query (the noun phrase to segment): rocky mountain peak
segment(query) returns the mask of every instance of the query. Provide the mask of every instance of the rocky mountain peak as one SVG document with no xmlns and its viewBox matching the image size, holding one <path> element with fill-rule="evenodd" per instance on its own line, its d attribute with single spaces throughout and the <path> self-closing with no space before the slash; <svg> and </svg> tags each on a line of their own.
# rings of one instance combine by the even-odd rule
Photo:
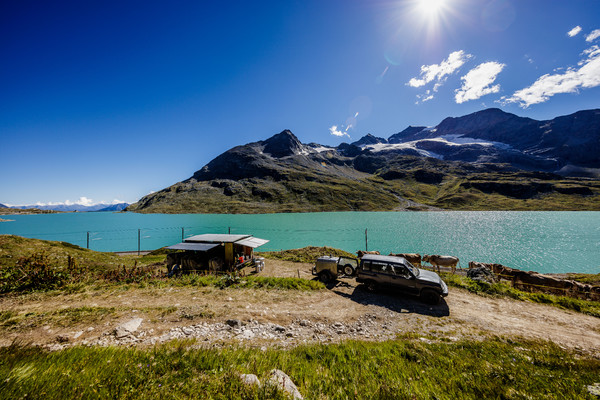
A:
<svg viewBox="0 0 600 400">
<path fill-rule="evenodd" d="M 351 143 L 352 145 L 360 147 L 367 145 L 369 145 L 381 143 L 388 143 L 387 139 L 379 137 L 375 137 L 375 136 L 369 133 L 357 141 Z"/>
<path fill-rule="evenodd" d="M 261 142 L 264 146 L 263 152 L 269 154 L 273 157 L 278 158 L 300 154 L 303 150 L 303 145 L 295 135 L 291 131 L 286 129 L 266 140 Z"/>
<path fill-rule="evenodd" d="M 400 132 L 393 135 L 388 138 L 388 143 L 392 144 L 405 142 L 417 139 L 417 134 L 423 131 L 427 127 L 423 126 L 408 126 L 407 128 Z"/>
</svg>

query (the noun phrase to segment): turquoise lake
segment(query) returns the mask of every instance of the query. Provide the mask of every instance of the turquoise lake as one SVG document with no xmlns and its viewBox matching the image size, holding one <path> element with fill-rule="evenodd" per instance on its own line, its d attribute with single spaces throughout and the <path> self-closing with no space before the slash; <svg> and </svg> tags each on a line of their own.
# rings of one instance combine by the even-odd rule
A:
<svg viewBox="0 0 600 400">
<path fill-rule="evenodd" d="M 568 272 L 600 273 L 600 212 L 454 212 L 348 212 L 244 215 L 190 214 L 177 215 L 121 213 L 78 213 L 2 216 L 8 222 L 0 222 L 0 234 L 12 234 L 32 238 L 63 241 L 86 247 L 89 232 L 89 249 L 101 251 L 130 251 L 138 249 L 138 228 L 141 250 L 150 250 L 180 242 L 183 233 L 185 237 L 202 233 L 222 233 L 251 234 L 271 241 L 257 250 L 275 250 L 297 248 L 311 245 L 336 247 L 352 252 L 365 248 L 365 228 L 367 232 L 369 250 L 379 250 L 383 255 L 392 252 L 414 252 L 424 254 L 456 255 L 460 258 L 462 268 L 467 267 L 469 261 L 494 262 L 520 269 L 551 273 Z"/>
</svg>

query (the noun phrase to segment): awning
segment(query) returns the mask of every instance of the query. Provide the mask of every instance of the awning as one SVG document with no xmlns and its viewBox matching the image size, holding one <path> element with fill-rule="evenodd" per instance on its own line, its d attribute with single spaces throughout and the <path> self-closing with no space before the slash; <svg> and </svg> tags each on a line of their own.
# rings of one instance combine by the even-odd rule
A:
<svg viewBox="0 0 600 400">
<path fill-rule="evenodd" d="M 175 245 L 166 247 L 167 249 L 180 250 L 205 251 L 207 251 L 218 246 L 219 246 L 219 244 L 209 243 L 188 243 L 184 242 Z"/>
<path fill-rule="evenodd" d="M 249 237 L 235 242 L 235 244 L 237 244 L 249 247 L 256 248 L 265 244 L 270 241 L 268 240 L 253 237 Z"/>
</svg>

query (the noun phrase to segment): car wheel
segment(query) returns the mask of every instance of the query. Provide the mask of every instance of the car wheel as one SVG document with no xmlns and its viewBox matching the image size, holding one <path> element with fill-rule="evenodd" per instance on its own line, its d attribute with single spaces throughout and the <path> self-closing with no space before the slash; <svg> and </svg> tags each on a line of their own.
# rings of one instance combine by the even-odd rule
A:
<svg viewBox="0 0 600 400">
<path fill-rule="evenodd" d="M 370 292 L 374 292 L 376 290 L 377 286 L 375 282 L 370 280 L 370 281 L 365 282 L 365 286 L 366 290 Z"/>
<path fill-rule="evenodd" d="M 319 276 L 319 280 L 324 283 L 329 283 L 331 280 L 331 274 L 327 271 L 323 271 L 317 276 Z"/>
<path fill-rule="evenodd" d="M 420 297 L 423 302 L 427 304 L 435 305 L 439 303 L 440 301 L 440 294 L 437 292 L 433 290 L 429 289 L 424 289 L 421 293 Z"/>
<path fill-rule="evenodd" d="M 344 266 L 343 270 L 345 275 L 350 276 L 354 275 L 354 270 L 350 264 L 348 264 Z"/>
</svg>

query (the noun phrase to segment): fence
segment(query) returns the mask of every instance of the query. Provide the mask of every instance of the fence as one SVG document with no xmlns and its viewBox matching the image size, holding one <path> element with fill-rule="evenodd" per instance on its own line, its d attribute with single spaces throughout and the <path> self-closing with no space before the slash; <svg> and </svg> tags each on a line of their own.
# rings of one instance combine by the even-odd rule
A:
<svg viewBox="0 0 600 400">
<path fill-rule="evenodd" d="M 209 226 L 179 226 L 148 228 L 131 228 L 107 230 L 91 230 L 69 231 L 46 233 L 19 232 L 18 235 L 32 238 L 67 242 L 85 248 L 97 251 L 118 252 L 136 252 L 149 251 L 178 243 L 192 236 L 205 233 L 216 233 L 247 234 L 270 240 L 261 250 L 279 250 L 287 248 L 295 248 L 307 246 L 323 246 L 323 238 L 327 238 L 325 245 L 347 249 L 351 252 L 366 248 L 372 243 L 367 243 L 367 230 L 363 228 L 348 228 L 344 229 L 334 228 L 295 229 L 271 227 L 248 228 L 243 226 L 207 225 Z"/>
</svg>

